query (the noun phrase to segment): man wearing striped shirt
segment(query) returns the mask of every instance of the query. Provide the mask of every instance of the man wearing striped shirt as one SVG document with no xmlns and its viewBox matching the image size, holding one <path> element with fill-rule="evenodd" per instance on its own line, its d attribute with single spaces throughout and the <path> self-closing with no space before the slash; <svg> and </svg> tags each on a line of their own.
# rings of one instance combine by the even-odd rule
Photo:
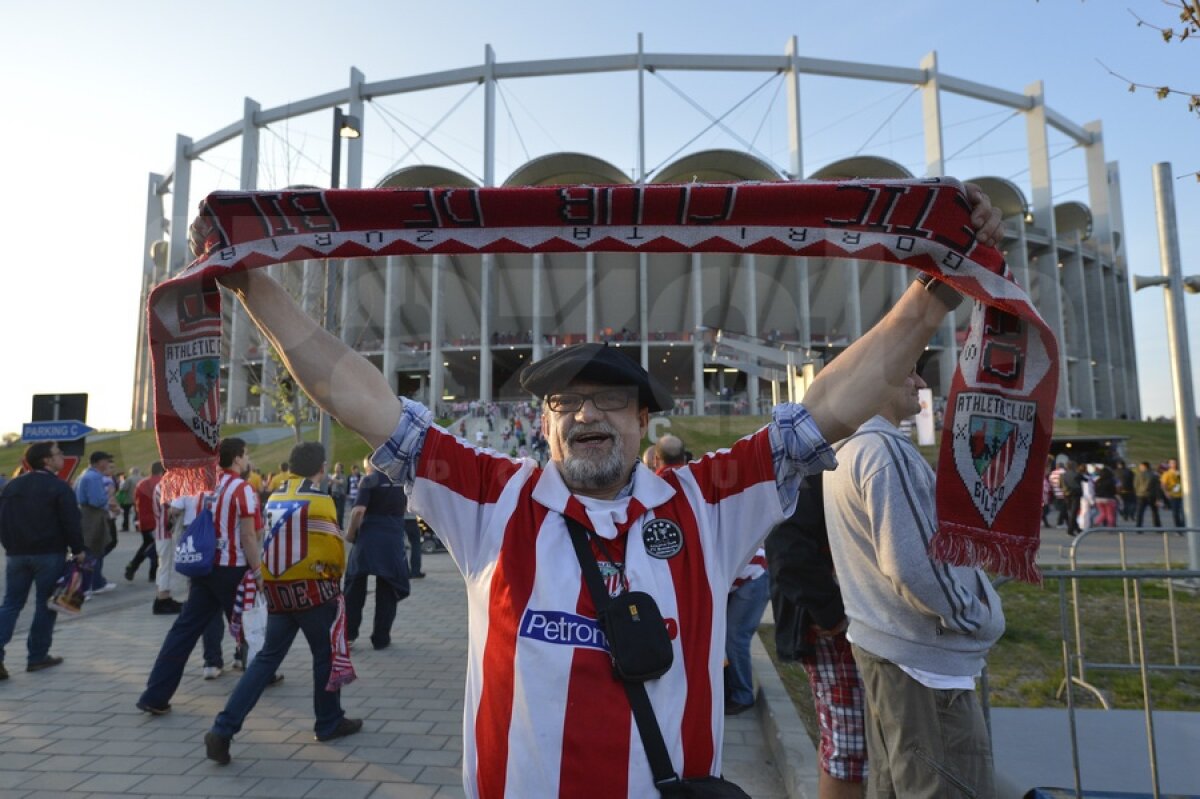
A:
<svg viewBox="0 0 1200 799">
<path fill-rule="evenodd" d="M 210 622 L 222 614 L 229 620 L 232 613 L 237 588 L 248 570 L 254 573 L 258 588 L 262 590 L 261 565 L 261 533 L 263 525 L 257 496 L 251 487 L 241 476 L 251 464 L 243 439 L 230 437 L 220 441 L 218 458 L 221 471 L 215 493 L 203 496 L 202 501 L 211 503 L 215 523 L 216 549 L 212 571 L 207 575 L 192 578 L 187 599 L 164 641 L 147 681 L 146 688 L 137 702 L 137 708 L 153 715 L 162 715 L 170 712 L 170 701 L 178 687 L 188 660 L 197 642 Z"/>
<path fill-rule="evenodd" d="M 878 392 L 901 383 L 949 310 L 940 296 L 919 283 L 910 287 L 879 323 L 823 369 L 806 393 L 804 405 L 781 403 L 766 426 L 732 446 L 659 476 L 638 460 L 650 413 L 669 409 L 674 401 L 664 386 L 620 350 L 592 343 L 562 349 L 523 369 L 520 385 L 545 401 L 541 429 L 552 455 L 547 466 L 473 446 L 434 424 L 430 409 L 395 395 L 387 379 L 372 363 L 318 325 L 265 270 L 250 270 L 221 277 L 284 359 L 290 373 L 314 401 L 377 448 L 371 460 L 391 478 L 410 489 L 412 509 L 438 531 L 467 584 L 470 625 L 464 730 L 464 794 L 472 799 L 524 799 L 528 797 L 654 797 L 658 792 L 623 687 L 614 677 L 610 656 L 564 520 L 569 516 L 589 530 L 593 552 L 613 594 L 623 586 L 652 595 L 664 618 L 675 656 L 672 667 L 645 687 L 675 772 L 686 778 L 720 774 L 724 724 L 721 687 L 728 589 L 767 532 L 790 512 L 804 475 L 836 465 L 828 442 L 845 437 L 876 411 Z M 975 189 L 973 222 L 984 244 L 999 241 L 1000 215 Z M 197 222 L 192 240 L 203 242 L 207 223 Z"/>
</svg>

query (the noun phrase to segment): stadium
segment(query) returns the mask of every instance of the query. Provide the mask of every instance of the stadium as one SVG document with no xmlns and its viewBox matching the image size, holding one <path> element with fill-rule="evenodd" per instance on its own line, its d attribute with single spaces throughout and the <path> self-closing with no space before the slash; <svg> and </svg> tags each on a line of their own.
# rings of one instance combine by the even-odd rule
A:
<svg viewBox="0 0 1200 799">
<path fill-rule="evenodd" d="M 532 61 L 499 61 L 489 46 L 481 64 L 372 81 L 354 68 L 347 86 L 267 109 L 247 97 L 242 118 L 201 138 L 177 136 L 173 169 L 149 175 L 142 303 L 154 285 L 186 266 L 189 218 L 208 188 L 273 189 L 309 185 L 355 188 L 521 186 L 902 178 L 951 175 L 980 184 L 1005 216 L 1004 257 L 1061 344 L 1062 369 L 1055 415 L 1095 419 L 1140 418 L 1127 268 L 1121 246 L 1120 172 L 1105 159 L 1101 122 L 1074 123 L 1046 105 L 1041 81 L 1017 92 L 942 72 L 934 52 L 913 67 L 806 58 L 797 52 L 795 38 L 776 56 L 646 52 L 640 35 L 634 52 Z M 365 258 L 333 271 L 316 259 L 272 268 L 306 310 L 377 365 L 398 392 L 432 406 L 443 416 L 462 415 L 471 401 L 510 402 L 529 399 L 515 379 L 522 366 L 560 346 L 601 340 L 626 350 L 671 387 L 682 414 L 759 413 L 802 390 L 805 379 L 877 321 L 913 278 L 907 271 L 868 261 L 724 254 L 577 253 Z M 226 421 L 275 422 L 270 392 L 255 389 L 278 381 L 278 368 L 238 302 L 227 302 L 221 389 Z M 969 314 L 965 306 L 951 314 L 920 366 L 937 402 L 948 390 Z M 150 427 L 154 418 L 148 354 L 144 339 L 139 342 L 133 401 L 134 427 Z M 518 117 L 524 95 L 543 104 L 532 117 L 546 140 L 529 151 Z M 426 108 L 438 121 L 419 126 L 395 105 Z M 573 135 L 564 146 L 545 126 Z M 822 135 L 838 138 L 830 147 L 811 146 Z M 333 148 L 326 163 L 309 154 Z M 607 136 L 598 121 L 622 133 Z"/>
</svg>

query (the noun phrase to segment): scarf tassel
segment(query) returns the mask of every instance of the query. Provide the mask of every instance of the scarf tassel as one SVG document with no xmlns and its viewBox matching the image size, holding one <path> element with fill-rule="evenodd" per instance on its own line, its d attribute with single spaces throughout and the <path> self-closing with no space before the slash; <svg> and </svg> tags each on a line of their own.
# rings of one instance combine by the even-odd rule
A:
<svg viewBox="0 0 1200 799">
<path fill-rule="evenodd" d="M 930 554 L 937 560 L 954 565 L 965 566 L 978 566 L 992 572 L 1006 575 L 1025 582 L 1042 585 L 1042 575 L 1036 564 L 1036 558 L 1039 542 L 1038 538 L 1007 534 L 997 531 L 964 526 L 942 521 L 938 532 L 931 543 Z"/>
<path fill-rule="evenodd" d="M 206 460 L 196 465 L 177 465 L 168 469 L 161 480 L 161 492 L 164 503 L 169 503 L 176 498 L 184 496 L 195 496 L 213 490 L 216 484 L 216 460 Z"/>
</svg>

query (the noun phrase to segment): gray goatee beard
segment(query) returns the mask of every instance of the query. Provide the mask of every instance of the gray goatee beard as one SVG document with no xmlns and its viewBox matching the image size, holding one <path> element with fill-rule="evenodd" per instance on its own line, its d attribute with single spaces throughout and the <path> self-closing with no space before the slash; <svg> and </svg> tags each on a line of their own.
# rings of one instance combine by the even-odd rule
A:
<svg viewBox="0 0 1200 799">
<path fill-rule="evenodd" d="M 624 464 L 622 439 L 619 431 L 608 423 L 599 422 L 594 424 L 575 426 L 568 435 L 563 459 L 559 466 L 565 481 L 569 486 L 586 489 L 597 490 L 607 488 L 621 479 Z M 573 455 L 569 445 L 579 436 L 588 433 L 603 433 L 611 436 L 613 445 L 609 454 L 602 459 L 594 459 Z"/>
</svg>

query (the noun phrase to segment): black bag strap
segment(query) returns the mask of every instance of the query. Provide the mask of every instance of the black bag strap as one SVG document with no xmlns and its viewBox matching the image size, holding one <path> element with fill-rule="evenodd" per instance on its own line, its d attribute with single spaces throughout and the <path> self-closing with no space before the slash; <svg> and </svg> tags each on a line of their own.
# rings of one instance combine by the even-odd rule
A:
<svg viewBox="0 0 1200 799">
<path fill-rule="evenodd" d="M 621 680 L 623 685 L 643 743 L 655 783 L 661 788 L 664 784 L 678 782 L 679 778 L 673 768 L 655 715 L 643 683 Z M 610 602 L 597 562 L 588 542 L 589 530 L 573 518 L 563 515 L 599 620 L 601 620 Z"/>
</svg>

